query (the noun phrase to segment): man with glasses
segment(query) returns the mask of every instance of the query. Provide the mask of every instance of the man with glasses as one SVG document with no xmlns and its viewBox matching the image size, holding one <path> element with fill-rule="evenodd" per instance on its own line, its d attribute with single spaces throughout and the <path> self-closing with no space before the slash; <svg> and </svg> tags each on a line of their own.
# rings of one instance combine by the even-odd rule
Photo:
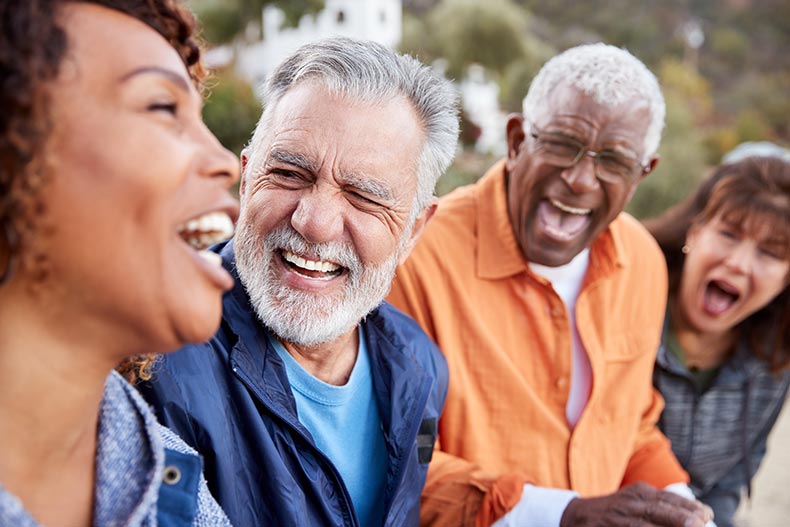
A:
<svg viewBox="0 0 790 527">
<path fill-rule="evenodd" d="M 601 44 L 574 47 L 547 62 L 535 78 L 524 101 L 523 115 L 510 116 L 506 127 L 508 155 L 476 183 L 445 196 L 418 246 L 398 272 L 389 300 L 416 318 L 444 351 L 450 370 L 450 389 L 439 427 L 439 451 L 434 454 L 422 500 L 422 525 L 465 526 L 479 525 L 556 527 L 598 525 L 703 526 L 713 514 L 692 498 L 686 476 L 656 424 L 664 403 L 651 386 L 651 373 L 666 305 L 667 272 L 658 246 L 635 219 L 622 212 L 641 180 L 655 168 L 665 109 L 658 83 L 650 71 L 627 51 Z"/>
</svg>

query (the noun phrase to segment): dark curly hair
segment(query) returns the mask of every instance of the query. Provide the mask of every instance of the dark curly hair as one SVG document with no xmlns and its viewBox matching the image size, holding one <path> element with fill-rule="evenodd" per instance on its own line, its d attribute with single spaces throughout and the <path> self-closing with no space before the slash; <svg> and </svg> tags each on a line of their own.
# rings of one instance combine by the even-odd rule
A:
<svg viewBox="0 0 790 527">
<path fill-rule="evenodd" d="M 42 153 L 50 129 L 48 89 L 57 76 L 68 47 L 67 35 L 59 20 L 59 7 L 69 2 L 81 2 L 95 4 L 122 12 L 145 23 L 164 37 L 180 55 L 194 82 L 199 86 L 204 76 L 199 47 L 195 34 L 196 24 L 194 17 L 178 0 L 14 0 L 0 2 L 0 288 L 17 267 L 32 272 L 37 279 L 44 280 L 47 272 L 45 255 L 36 249 L 34 241 L 42 226 L 37 220 L 45 211 L 40 197 L 45 189 L 48 170 L 42 170 L 46 162 Z M 150 357 L 126 363 L 122 369 L 134 377 L 134 370 L 146 377 Z"/>
<path fill-rule="evenodd" d="M 749 157 L 739 162 L 721 165 L 688 199 L 658 217 L 645 221 L 645 225 L 658 242 L 666 258 L 669 272 L 669 296 L 674 297 L 677 292 L 685 258 L 683 249 L 689 229 L 694 225 L 703 224 L 718 216 L 722 216 L 733 223 L 742 226 L 747 232 L 767 227 L 784 237 L 784 258 L 790 258 L 790 162 L 776 157 Z M 790 287 L 786 287 L 781 293 L 765 306 L 740 323 L 736 330 L 749 343 L 753 353 L 768 364 L 771 371 L 777 372 L 790 367 Z"/>
</svg>

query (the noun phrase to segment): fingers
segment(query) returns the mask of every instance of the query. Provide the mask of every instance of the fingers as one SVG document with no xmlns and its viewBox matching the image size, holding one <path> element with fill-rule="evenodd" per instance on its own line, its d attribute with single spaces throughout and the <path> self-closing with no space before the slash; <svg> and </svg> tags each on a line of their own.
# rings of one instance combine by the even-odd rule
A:
<svg viewBox="0 0 790 527">
<path fill-rule="evenodd" d="M 605 525 L 611 527 L 704 527 L 713 515 L 710 508 L 698 502 L 690 500 L 666 491 L 662 491 L 643 483 L 638 483 L 624 488 L 613 494 L 596 498 L 578 498 L 571 501 L 564 512 L 560 523 L 561 527 L 583 527 Z"/>
<path fill-rule="evenodd" d="M 638 484 L 635 489 L 628 487 L 622 490 L 631 493 L 634 499 L 629 503 L 632 508 L 630 512 L 634 518 L 639 518 L 649 524 L 664 527 L 704 527 L 713 517 L 712 510 L 707 506 L 697 501 L 693 501 L 669 492 L 656 489 L 647 485 Z"/>
</svg>

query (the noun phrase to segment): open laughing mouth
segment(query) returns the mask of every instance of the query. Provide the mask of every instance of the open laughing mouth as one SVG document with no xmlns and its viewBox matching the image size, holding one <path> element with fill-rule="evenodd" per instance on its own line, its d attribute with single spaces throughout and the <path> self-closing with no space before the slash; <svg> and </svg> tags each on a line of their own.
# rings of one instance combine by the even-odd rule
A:
<svg viewBox="0 0 790 527">
<path fill-rule="evenodd" d="M 704 294 L 704 310 L 711 315 L 716 316 L 720 315 L 726 312 L 737 302 L 740 297 L 740 291 L 732 285 L 720 280 L 711 280 L 706 286 Z"/>
<path fill-rule="evenodd" d="M 230 238 L 233 234 L 233 222 L 229 215 L 223 212 L 217 212 L 215 211 L 201 215 L 178 226 L 177 230 L 180 237 L 193 248 L 198 251 L 201 256 L 213 263 L 221 264 L 221 258 L 218 254 L 205 250 L 210 246 Z"/>
<path fill-rule="evenodd" d="M 573 238 L 585 229 L 590 223 L 592 210 L 588 208 L 580 208 L 571 206 L 554 199 L 542 200 L 538 206 L 538 211 L 539 217 L 547 233 L 553 237 L 560 240 L 569 240 Z"/>
<path fill-rule="evenodd" d="M 346 268 L 334 262 L 308 259 L 286 250 L 279 250 L 280 257 L 288 269 L 303 277 L 318 280 L 328 281 L 344 273 Z"/>
</svg>

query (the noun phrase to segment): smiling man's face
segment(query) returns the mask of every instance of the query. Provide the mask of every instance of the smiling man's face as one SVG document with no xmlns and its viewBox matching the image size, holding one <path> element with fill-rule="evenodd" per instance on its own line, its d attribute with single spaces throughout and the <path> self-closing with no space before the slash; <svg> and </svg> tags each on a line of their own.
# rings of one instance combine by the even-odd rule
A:
<svg viewBox="0 0 790 527">
<path fill-rule="evenodd" d="M 543 133 L 561 136 L 597 152 L 610 152 L 641 160 L 644 156 L 644 141 L 650 118 L 647 104 L 636 101 L 609 108 L 595 102 L 593 98 L 570 86 L 560 86 L 536 115 L 513 118 L 508 122 L 507 196 L 510 221 L 523 254 L 529 262 L 550 266 L 559 266 L 567 263 L 594 240 L 625 207 L 645 173 L 635 173 L 633 180 L 614 183 L 601 181 L 596 177 L 593 157 L 585 156 L 574 166 L 567 168 L 553 166 L 544 159 L 530 131 L 536 129 Z M 648 162 L 651 171 L 655 165 L 656 158 Z"/>
<path fill-rule="evenodd" d="M 318 84 L 306 82 L 291 88 L 280 100 L 266 125 L 266 134 L 246 164 L 242 192 L 242 212 L 234 244 L 240 277 L 261 320 L 281 338 L 302 346 L 328 343 L 351 329 L 387 295 L 396 266 L 407 251 L 415 229 L 425 215 L 410 218 L 417 191 L 417 163 L 425 137 L 416 113 L 404 97 L 377 103 L 358 102 L 349 97 L 334 95 Z"/>
</svg>

